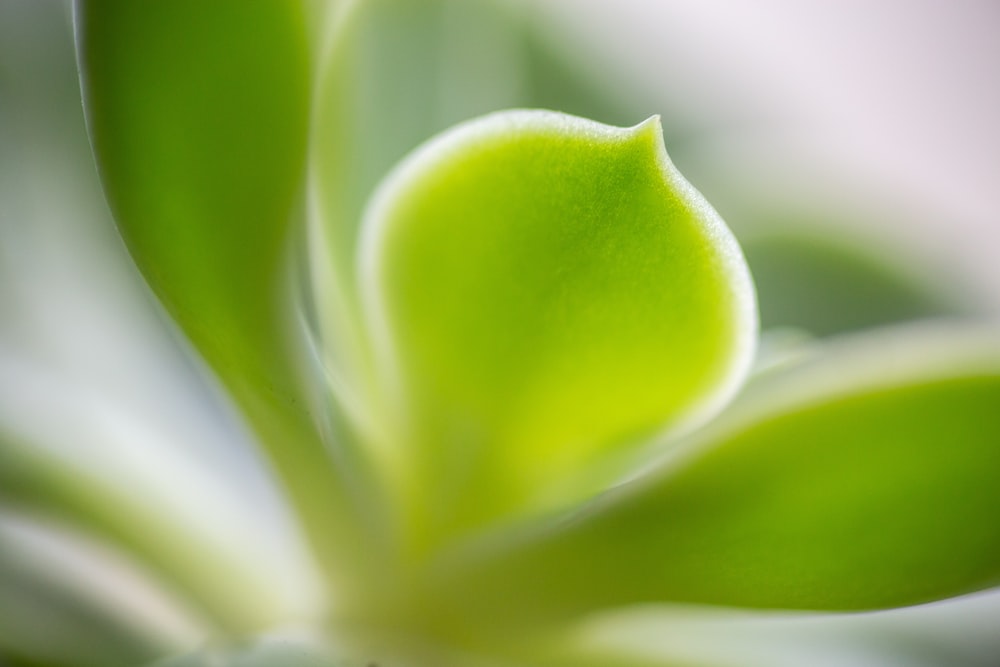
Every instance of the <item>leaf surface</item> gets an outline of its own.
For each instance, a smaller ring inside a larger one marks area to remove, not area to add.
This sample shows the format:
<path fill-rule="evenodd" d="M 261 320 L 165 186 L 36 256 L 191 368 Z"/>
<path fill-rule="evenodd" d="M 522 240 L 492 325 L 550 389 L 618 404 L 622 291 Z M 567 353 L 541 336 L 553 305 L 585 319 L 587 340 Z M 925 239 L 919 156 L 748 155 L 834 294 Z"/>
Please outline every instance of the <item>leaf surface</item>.
<path fill-rule="evenodd" d="M 323 655 L 291 643 L 280 643 L 271 645 L 265 645 L 238 652 L 206 652 L 175 657 L 153 663 L 150 667 L 270 667 L 280 665 L 284 667 L 340 667 L 345 664 L 340 661 L 335 661 Z"/>
<path fill-rule="evenodd" d="M 752 286 L 738 247 L 717 215 L 671 165 L 663 149 L 658 118 L 625 130 L 553 112 L 513 111 L 488 116 L 450 130 L 414 153 L 383 184 L 366 216 L 360 282 L 388 393 L 397 399 L 396 457 L 417 539 L 463 531 L 511 514 L 553 508 L 591 493 L 625 470 L 646 436 L 702 418 L 730 396 L 744 375 L 753 350 L 756 324 Z"/>
<path fill-rule="evenodd" d="M 497 624 L 574 616 L 603 608 L 659 601 L 747 607 L 849 611 L 912 605 L 988 588 L 1000 583 L 1000 525 L 994 520 L 1000 503 L 1000 344 L 996 331 L 916 330 L 848 339 L 807 362 L 759 377 L 739 404 L 657 472 L 615 492 L 566 521 L 504 544 L 467 552 L 465 570 L 451 562 L 447 577 L 465 608 L 487 614 Z"/>
<path fill-rule="evenodd" d="M 276 308 L 288 230 L 296 206 L 305 152 L 309 68 L 301 12 L 293 3 L 184 2 L 150 5 L 112 0 L 86 0 L 78 5 L 78 32 L 88 121 L 105 184 L 119 227 L 140 267 L 171 313 L 223 375 L 234 374 L 252 382 L 272 381 L 287 375 Z"/>
<path fill-rule="evenodd" d="M 172 316 L 236 398 L 263 441 L 325 566 L 342 565 L 365 534 L 344 512 L 350 501 L 308 407 L 309 393 L 297 373 L 304 352 L 291 333 L 294 329 L 287 270 L 290 224 L 299 212 L 309 115 L 309 41 L 301 4 L 278 1 L 134 3 L 128 0 L 78 0 L 76 14 L 78 47 L 88 124 L 105 188 L 120 230 L 139 268 Z"/>
<path fill-rule="evenodd" d="M 176 646 L 177 633 L 151 622 L 150 599 L 145 599 L 146 609 L 136 609 L 135 598 L 122 591 L 129 586 L 108 586 L 103 552 L 83 553 L 76 549 L 81 544 L 51 527 L 36 523 L 12 513 L 0 504 L 0 659 L 10 659 L 12 665 L 29 665 L 43 667 L 132 667 Z M 80 579 L 88 574 L 98 580 L 104 575 L 104 584 Z M 129 593 L 136 595 L 135 587 Z"/>

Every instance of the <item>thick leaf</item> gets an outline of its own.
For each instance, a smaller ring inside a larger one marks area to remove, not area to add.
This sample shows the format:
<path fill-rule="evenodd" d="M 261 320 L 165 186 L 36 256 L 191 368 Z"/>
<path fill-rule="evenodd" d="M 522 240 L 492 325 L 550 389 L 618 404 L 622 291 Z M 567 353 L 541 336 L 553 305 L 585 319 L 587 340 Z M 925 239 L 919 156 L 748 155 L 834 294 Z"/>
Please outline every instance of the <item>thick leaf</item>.
<path fill-rule="evenodd" d="M 298 359 L 287 342 L 291 319 L 285 287 L 289 224 L 297 211 L 305 160 L 309 86 L 308 37 L 300 3 L 278 1 L 133 3 L 129 0 L 79 0 L 76 16 L 85 106 L 99 167 L 120 229 L 136 261 L 163 303 L 236 397 L 262 437 L 326 566 L 341 563 L 362 538 L 343 515 L 345 483 L 337 478 L 294 373 Z"/>
<path fill-rule="evenodd" d="M 993 667 L 1000 648 L 996 630 L 1000 609 L 1000 591 L 928 605 L 864 614 L 764 613 L 705 608 L 654 606 L 624 609 L 592 617 L 548 638 L 540 652 L 558 655 L 605 655 L 605 665 L 631 664 L 628 658 L 650 665 L 674 664 L 678 662 L 719 667 L 797 667 L 819 665 L 826 667 Z"/>
<path fill-rule="evenodd" d="M 888 332 L 830 346 L 818 359 L 760 377 L 741 403 L 659 471 L 616 492 L 572 519 L 533 535 L 467 554 L 463 565 L 451 562 L 445 576 L 464 613 L 481 612 L 495 624 L 570 616 L 603 608 L 652 601 L 672 601 L 765 608 L 855 610 L 912 605 L 1000 584 L 1000 524 L 995 520 L 1000 501 L 1000 337 L 996 331 Z"/>
<path fill-rule="evenodd" d="M 220 371 L 254 383 L 288 381 L 276 308 L 288 227 L 294 215 L 305 153 L 309 67 L 300 7 L 286 2 L 218 3 L 177 2 L 149 5 L 117 0 L 85 0 L 79 3 L 77 21 L 88 121 L 108 194 L 121 230 L 139 266 L 170 311 Z M 287 393 L 281 383 L 274 392 Z"/>
<path fill-rule="evenodd" d="M 550 48 L 552 42 L 525 8 L 502 0 L 369 0 L 333 4 L 331 31 L 324 42 L 313 113 L 309 183 L 310 243 L 314 315 L 311 320 L 333 398 L 348 433 L 341 440 L 360 435 L 360 439 L 377 440 L 383 436 L 384 410 L 373 384 L 369 340 L 360 324 L 356 285 L 356 251 L 363 210 L 377 185 L 395 163 L 422 142 L 454 124 L 491 111 L 515 107 L 546 107 L 614 123 L 636 122 L 651 110 L 631 108 L 616 79 L 601 78 L 577 59 L 570 59 Z M 370 450 L 362 446 L 352 452 L 353 459 L 367 463 Z"/>
<path fill-rule="evenodd" d="M 714 411 L 737 387 L 752 356 L 756 324 L 752 286 L 742 256 L 721 220 L 670 164 L 663 149 L 657 118 L 626 130 L 552 112 L 518 111 L 494 114 L 451 130 L 420 148 L 385 181 L 367 215 L 361 283 L 388 390 L 400 401 L 392 441 L 416 542 L 424 542 L 517 512 L 552 508 L 591 493 L 622 472 L 638 441 L 667 428 L 680 428 Z"/>
<path fill-rule="evenodd" d="M 494 0 L 366 0 L 344 9 L 325 54 L 315 112 L 314 192 L 335 253 L 335 270 L 350 282 L 358 228 L 365 202 L 387 171 L 417 145 L 458 122 L 489 112 L 512 107 L 546 107 L 607 122 L 627 122 L 633 114 L 622 112 L 617 86 L 594 84 L 584 73 L 559 59 L 526 16 L 507 3 Z"/>
<path fill-rule="evenodd" d="M 7 512 L 0 512 L 0 665 L 7 656 L 16 664 L 50 667 L 132 667 L 192 639 L 190 624 L 157 607 L 159 600 L 138 581 L 129 577 L 105 552 L 97 550 L 68 534 Z"/>
<path fill-rule="evenodd" d="M 254 578 L 255 573 L 233 553 L 227 553 L 209 537 L 198 533 L 182 520 L 121 485 L 110 484 L 85 470 L 45 453 L 42 449 L 22 445 L 4 429 L 0 429 L 0 500 L 4 505 L 59 519 L 128 553 L 167 587 L 205 615 L 220 632 L 241 633 L 261 629 L 276 620 L 274 612 L 280 608 L 274 590 L 268 590 L 269 585 Z"/>

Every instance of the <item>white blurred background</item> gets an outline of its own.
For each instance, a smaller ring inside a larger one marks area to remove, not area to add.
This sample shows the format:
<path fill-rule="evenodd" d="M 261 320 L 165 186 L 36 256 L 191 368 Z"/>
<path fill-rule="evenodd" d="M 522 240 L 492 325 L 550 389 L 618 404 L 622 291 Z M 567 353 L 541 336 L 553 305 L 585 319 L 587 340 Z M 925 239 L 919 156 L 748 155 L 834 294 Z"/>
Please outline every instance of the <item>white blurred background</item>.
<path fill-rule="evenodd" d="M 596 66 L 612 71 L 649 101 L 692 123 L 723 128 L 683 157 L 682 169 L 737 228 L 740 205 L 846 211 L 833 217 L 882 243 L 881 252 L 894 253 L 893 243 L 901 243 L 946 280 L 960 280 L 993 310 L 1000 309 L 1000 31 L 1000 4 L 993 0 L 756 0 L 546 0 L 536 3 L 548 23 L 570 43 L 584 43 Z M 723 202 L 711 192 L 726 189 Z"/>

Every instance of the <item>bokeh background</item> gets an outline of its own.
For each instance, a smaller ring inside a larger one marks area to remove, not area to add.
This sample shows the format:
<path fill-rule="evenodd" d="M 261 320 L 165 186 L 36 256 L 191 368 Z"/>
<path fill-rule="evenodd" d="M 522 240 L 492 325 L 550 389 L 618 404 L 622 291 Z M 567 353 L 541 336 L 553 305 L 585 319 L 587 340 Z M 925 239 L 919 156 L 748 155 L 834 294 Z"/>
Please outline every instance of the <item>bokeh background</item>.
<path fill-rule="evenodd" d="M 385 144 L 371 147 L 356 190 L 360 202 L 388 166 L 420 141 L 457 120 L 506 106 L 548 106 L 618 124 L 634 124 L 653 114 L 662 115 L 669 152 L 679 167 L 721 212 L 744 244 L 759 287 L 764 324 L 818 337 L 902 320 L 942 315 L 993 319 L 1000 311 L 1000 8 L 993 0 L 761 0 L 750 4 L 733 0 L 517 0 L 498 15 L 471 2 L 427 2 L 408 5 L 399 22 L 373 23 L 372 35 L 398 35 L 385 57 L 359 61 L 359 71 L 388 83 L 368 100 L 399 111 Z M 15 640 L 42 648 L 61 627 L 84 664 L 111 664 L 87 640 L 86 620 L 56 601 L 65 586 L 112 600 L 107 613 L 164 629 L 167 645 L 192 645 L 205 631 L 178 603 L 143 585 L 141 568 L 108 555 L 73 526 L 73 511 L 29 501 L 19 455 L 40 449 L 75 478 L 105 484 L 113 502 L 137 503 L 155 520 L 178 522 L 225 553 L 245 553 L 246 577 L 272 579 L 267 593 L 289 619 L 306 618 L 322 603 L 312 597 L 314 573 L 286 509 L 237 416 L 162 317 L 124 252 L 103 202 L 87 143 L 76 78 L 68 5 L 60 0 L 0 0 L 0 436 L 29 444 L 17 457 L 0 452 L 0 657 Z M 837 618 L 755 618 L 707 612 L 675 618 L 665 642 L 689 657 L 736 665 L 996 665 L 1000 598 L 987 595 L 893 613 Z M 643 642 L 636 634 L 657 634 L 639 619 L 623 628 L 594 628 L 595 637 Z M 432 66 L 440 85 L 415 86 L 408 69 Z"/>

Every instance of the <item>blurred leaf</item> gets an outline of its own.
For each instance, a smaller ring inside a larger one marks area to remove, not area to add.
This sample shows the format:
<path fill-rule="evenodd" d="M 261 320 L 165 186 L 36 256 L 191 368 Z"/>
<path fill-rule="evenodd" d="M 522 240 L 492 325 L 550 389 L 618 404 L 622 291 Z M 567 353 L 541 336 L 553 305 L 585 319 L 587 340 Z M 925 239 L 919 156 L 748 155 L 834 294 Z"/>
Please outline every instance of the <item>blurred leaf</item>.
<path fill-rule="evenodd" d="M 597 83 L 558 57 L 526 15 L 508 3 L 491 0 L 365 0 L 347 8 L 324 60 L 315 117 L 315 189 L 339 260 L 344 260 L 343 270 L 350 272 L 358 227 L 365 202 L 385 173 L 411 150 L 435 134 L 469 118 L 509 107 L 544 107 L 616 124 L 640 121 L 639 110 L 622 111 L 616 88 L 604 81 Z"/>
<path fill-rule="evenodd" d="M 352 663 L 333 659 L 324 651 L 313 645 L 300 642 L 272 639 L 260 641 L 246 648 L 227 650 L 210 650 L 166 659 L 155 663 L 148 667 L 366 667 L 365 663 Z"/>
<path fill-rule="evenodd" d="M 6 657 L 15 665 L 30 665 L 34 667 L 133 667 L 170 648 L 169 640 L 158 636 L 155 628 L 144 627 L 121 606 L 117 591 L 107 589 L 103 595 L 95 596 L 95 585 L 78 580 L 62 569 L 66 555 L 56 559 L 38 548 L 37 540 L 24 540 L 25 532 L 0 514 L 0 665 Z M 38 532 L 41 526 L 33 526 L 33 532 Z"/>
<path fill-rule="evenodd" d="M 915 275 L 913 269 L 905 270 L 898 265 L 898 259 L 866 248 L 860 239 L 853 241 L 847 238 L 825 239 L 815 234 L 788 231 L 749 238 L 742 243 L 758 292 L 762 328 L 781 327 L 798 327 L 816 335 L 823 336 L 908 320 L 938 316 L 963 314 L 965 310 Z"/>
<path fill-rule="evenodd" d="M 262 568 L 225 540 L 228 527 L 211 526 L 180 513 L 140 473 L 129 479 L 120 474 L 131 469 L 111 461 L 96 465 L 93 460 L 127 450 L 148 440 L 148 447 L 155 447 L 153 432 L 129 428 L 126 419 L 104 410 L 98 392 L 77 393 L 69 378 L 59 374 L 57 385 L 28 363 L 20 367 L 0 357 L 0 367 L 7 381 L 0 385 L 0 503 L 61 520 L 127 553 L 174 592 L 216 624 L 217 629 L 238 634 L 255 631 L 274 623 L 282 607 L 274 584 L 261 576 Z M 171 459 L 161 457 L 154 459 L 184 476 L 186 494 L 204 491 L 190 469 L 171 466 Z M 40 428 L 36 421 L 45 415 L 59 415 L 60 429 Z M 215 497 L 205 498 L 200 510 L 220 516 Z M 142 455 L 155 457 L 155 452 L 147 448 Z M 259 536 L 269 534 L 260 526 Z"/>
<path fill-rule="evenodd" d="M 221 631 L 237 633 L 259 630 L 275 621 L 271 604 L 260 604 L 272 598 L 265 583 L 254 580 L 251 571 L 243 567 L 234 554 L 224 553 L 210 540 L 190 530 L 187 523 L 135 493 L 134 489 L 104 482 L 83 469 L 48 453 L 44 447 L 24 445 L 3 423 L 0 427 L 0 502 L 9 507 L 19 508 L 59 519 L 128 553 L 192 606 L 201 610 Z M 89 435 L 80 433 L 81 448 Z"/>
<path fill-rule="evenodd" d="M 386 634 L 376 632 L 377 640 L 370 646 L 366 640 L 360 639 L 367 634 L 363 631 L 359 633 L 353 632 L 343 638 L 345 643 L 329 647 L 293 635 L 289 639 L 278 636 L 266 637 L 236 646 L 213 648 L 156 662 L 148 667 L 415 667 L 425 665 L 437 667 L 529 667 L 529 663 L 516 660 L 510 661 L 492 656 L 484 656 L 477 653 L 454 652 L 442 645 L 431 642 L 424 638 L 392 633 Z M 530 667 L 542 667 L 530 662 Z"/>
<path fill-rule="evenodd" d="M 362 255 L 362 284 L 389 391 L 399 390 L 404 429 L 390 441 L 406 443 L 391 459 L 405 479 L 404 501 L 416 524 L 414 538 L 431 540 L 512 514 L 551 508 L 592 493 L 620 473 L 646 435 L 706 417 L 736 389 L 752 356 L 756 331 L 753 292 L 742 256 L 721 220 L 668 162 L 656 118 L 626 130 L 551 112 L 517 111 L 494 114 L 446 132 L 417 151 L 384 182 L 369 211 Z"/>
<path fill-rule="evenodd" d="M 687 664 L 711 664 L 717 667 L 797 667 L 819 665 L 826 667 L 994 667 L 1000 638 L 996 633 L 996 615 L 1000 605 L 1000 594 L 996 591 L 934 604 L 862 614 L 764 613 L 725 609 L 661 605 L 632 607 L 590 617 L 545 641 L 545 653 L 631 656 L 655 664 L 680 660 Z"/>
<path fill-rule="evenodd" d="M 462 568 L 451 562 L 445 576 L 465 615 L 472 609 L 495 621 L 531 623 L 531 619 L 564 617 L 610 607 L 655 601 L 667 601 L 764 608 L 846 610 L 875 609 L 915 604 L 987 588 L 1000 582 L 1000 526 L 995 519 L 1000 502 L 1000 338 L 996 331 L 918 330 L 865 336 L 830 347 L 817 358 L 760 378 L 740 403 L 655 474 L 611 494 L 571 520 L 475 555 Z"/>
<path fill-rule="evenodd" d="M 525 641 L 522 637 L 517 641 L 506 642 L 494 650 L 500 654 L 513 654 L 510 665 L 537 667 L 721 667 L 718 663 L 701 660 L 688 660 L 666 651 L 658 654 L 616 645 L 598 640 L 591 640 L 582 632 L 548 633 L 542 641 Z"/>
<path fill-rule="evenodd" d="M 283 1 L 134 3 L 129 0 L 79 0 L 77 7 L 77 30 L 86 112 L 97 158 L 116 219 L 135 260 L 167 308 L 236 397 L 262 437 L 325 566 L 340 565 L 364 537 L 345 515 L 344 481 L 338 479 L 295 376 L 298 358 L 287 345 L 293 314 L 284 308 L 289 224 L 297 213 L 305 163 L 310 65 L 302 5 Z"/>

